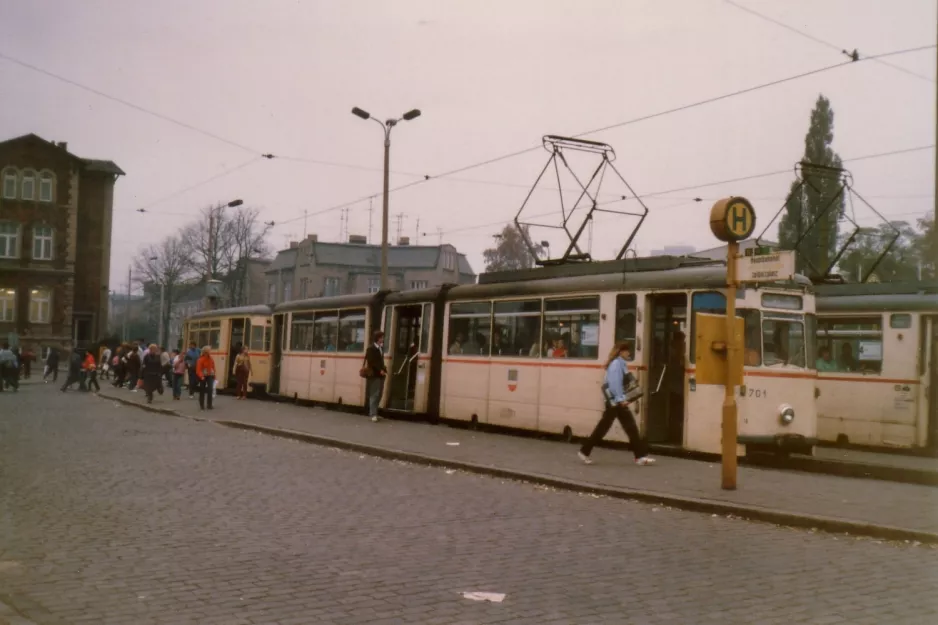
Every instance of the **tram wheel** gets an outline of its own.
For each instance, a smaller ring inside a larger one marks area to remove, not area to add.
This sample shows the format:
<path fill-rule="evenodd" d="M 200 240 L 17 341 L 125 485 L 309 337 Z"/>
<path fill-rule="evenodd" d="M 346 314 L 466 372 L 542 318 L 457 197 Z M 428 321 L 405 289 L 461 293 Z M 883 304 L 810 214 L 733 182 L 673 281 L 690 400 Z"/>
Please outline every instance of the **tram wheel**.
<path fill-rule="evenodd" d="M 569 443 L 573 443 L 573 434 L 571 426 L 565 426 L 563 432 L 563 438 L 565 442 Z"/>
<path fill-rule="evenodd" d="M 478 416 L 474 414 L 471 417 L 470 424 L 469 426 L 470 430 L 474 431 L 478 430 L 479 427 Z"/>

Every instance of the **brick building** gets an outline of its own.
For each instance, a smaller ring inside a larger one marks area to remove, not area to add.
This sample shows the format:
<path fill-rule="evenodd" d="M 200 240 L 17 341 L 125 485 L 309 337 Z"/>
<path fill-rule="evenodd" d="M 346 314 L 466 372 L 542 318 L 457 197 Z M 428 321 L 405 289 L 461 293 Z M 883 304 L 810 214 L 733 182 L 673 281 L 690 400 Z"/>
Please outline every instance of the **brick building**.
<path fill-rule="evenodd" d="M 279 252 L 267 270 L 267 296 L 264 302 L 270 304 L 316 297 L 377 292 L 380 288 L 381 246 L 366 243 L 365 237 L 351 235 L 348 243 L 319 242 L 316 235 L 310 235 L 302 241 L 290 243 L 290 247 Z M 473 284 L 476 277 L 466 257 L 449 244 L 434 246 L 410 246 L 408 238 L 402 237 L 398 244 L 390 246 L 388 255 L 389 275 L 389 289 L 394 290 L 407 290 L 438 286 L 445 283 L 456 284 Z"/>
<path fill-rule="evenodd" d="M 32 133 L 0 143 L 0 338 L 38 351 L 40 346 L 62 347 L 68 342 L 87 345 L 103 337 L 107 329 L 108 292 L 114 183 L 123 171 L 112 161 L 81 158 L 69 152 L 66 144 L 47 141 Z"/>

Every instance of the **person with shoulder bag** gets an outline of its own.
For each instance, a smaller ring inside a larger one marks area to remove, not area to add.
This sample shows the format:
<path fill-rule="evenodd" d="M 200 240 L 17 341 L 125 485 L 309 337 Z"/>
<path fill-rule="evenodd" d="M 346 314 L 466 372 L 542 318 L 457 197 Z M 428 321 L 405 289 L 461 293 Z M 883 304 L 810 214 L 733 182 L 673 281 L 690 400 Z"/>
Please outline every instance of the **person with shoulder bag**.
<path fill-rule="evenodd" d="M 629 342 L 620 342 L 613 349 L 608 358 L 603 389 L 605 408 L 603 415 L 590 436 L 578 453 L 578 457 L 586 464 L 592 464 L 590 456 L 593 447 L 601 441 L 608 431 L 614 420 L 618 420 L 628 436 L 637 465 L 644 466 L 655 464 L 655 460 L 648 455 L 647 444 L 641 437 L 634 417 L 627 404 L 638 397 L 629 397 L 626 391 L 626 379 L 633 379 L 628 370 L 627 360 L 631 353 L 631 348 Z"/>
<path fill-rule="evenodd" d="M 374 423 L 379 420 L 378 409 L 387 373 L 383 352 L 384 339 L 385 333 L 379 330 L 374 333 L 374 343 L 367 348 L 363 364 L 359 374 L 366 379 L 366 406 L 368 410 L 368 415 Z"/>

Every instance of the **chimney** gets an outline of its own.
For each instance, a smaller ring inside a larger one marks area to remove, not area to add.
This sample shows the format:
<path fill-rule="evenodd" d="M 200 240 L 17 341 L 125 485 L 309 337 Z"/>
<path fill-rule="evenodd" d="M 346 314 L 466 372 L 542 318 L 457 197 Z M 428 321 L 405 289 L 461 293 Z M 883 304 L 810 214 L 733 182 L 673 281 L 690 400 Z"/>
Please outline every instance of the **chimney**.
<path fill-rule="evenodd" d="M 57 145 L 60 148 L 64 150 L 67 150 L 68 146 L 68 143 L 66 142 L 58 142 Z"/>
<path fill-rule="evenodd" d="M 308 234 L 306 238 L 307 241 L 314 242 L 318 242 L 318 235 L 316 234 Z"/>
<path fill-rule="evenodd" d="M 349 243 L 356 244 L 367 244 L 367 237 L 360 235 L 349 235 Z"/>
<path fill-rule="evenodd" d="M 290 249 L 294 249 L 298 248 L 299 242 L 295 241 L 290 241 L 289 245 Z"/>
<path fill-rule="evenodd" d="M 400 237 L 398 241 L 398 245 L 401 246 L 409 246 L 410 242 L 408 237 Z"/>

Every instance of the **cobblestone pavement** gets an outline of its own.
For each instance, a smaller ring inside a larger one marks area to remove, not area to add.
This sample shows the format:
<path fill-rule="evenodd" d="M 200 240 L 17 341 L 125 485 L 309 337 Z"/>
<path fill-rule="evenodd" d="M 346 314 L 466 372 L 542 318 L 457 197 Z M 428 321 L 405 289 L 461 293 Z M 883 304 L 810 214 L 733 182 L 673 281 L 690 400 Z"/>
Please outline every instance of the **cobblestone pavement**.
<path fill-rule="evenodd" d="M 638 489 L 678 496 L 732 503 L 758 509 L 767 509 L 938 533 L 938 488 L 927 486 L 747 467 L 739 467 L 738 491 L 720 490 L 720 463 L 659 456 L 657 466 L 650 469 L 635 467 L 628 451 L 598 448 L 593 454 L 595 465 L 584 466 L 576 458 L 576 447 L 565 443 L 386 419 L 376 425 L 361 416 L 329 410 L 251 400 L 240 402 L 228 396 L 218 396 L 215 410 L 201 413 L 195 400 L 172 401 L 165 396 L 155 400 L 154 407 L 169 408 L 188 415 L 303 431 L 330 438 L 547 476 L 611 487 Z M 110 387 L 104 390 L 128 400 L 143 401 L 142 394 L 116 390 Z"/>
<path fill-rule="evenodd" d="M 83 624 L 182 624 L 423 623 L 429 624 L 560 623 L 750 623 L 932 623 L 938 614 L 938 548 L 813 533 L 635 503 L 553 491 L 526 484 L 394 462 L 187 420 L 162 417 L 84 395 L 47 392 L 39 385 L 0 399 L 0 599 L 40 625 Z M 507 593 L 502 603 L 475 602 L 460 596 L 465 590 Z"/>

